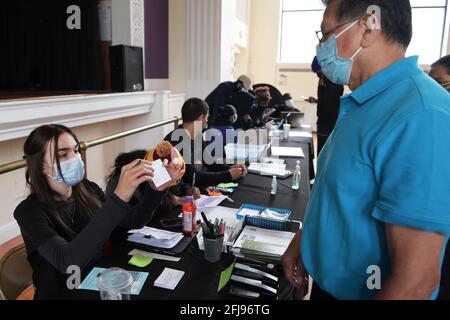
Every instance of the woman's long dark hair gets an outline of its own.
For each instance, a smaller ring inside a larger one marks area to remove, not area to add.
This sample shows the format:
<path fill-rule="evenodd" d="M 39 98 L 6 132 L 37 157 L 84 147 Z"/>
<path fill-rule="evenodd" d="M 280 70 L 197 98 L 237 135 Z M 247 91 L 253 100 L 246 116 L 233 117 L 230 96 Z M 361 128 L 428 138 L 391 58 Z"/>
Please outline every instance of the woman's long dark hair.
<path fill-rule="evenodd" d="M 54 152 L 53 157 L 57 166 L 59 174 L 61 172 L 60 163 L 58 155 L 58 141 L 60 136 L 65 133 L 70 134 L 75 140 L 79 144 L 77 137 L 69 128 L 61 125 L 44 125 L 34 130 L 27 139 L 24 145 L 24 153 L 27 164 L 26 177 L 26 181 L 32 195 L 36 196 L 41 205 L 60 222 L 63 228 L 71 233 L 75 233 L 62 219 L 62 215 L 67 206 L 66 202 L 57 200 L 58 195 L 50 186 L 44 173 L 44 160 L 46 149 L 52 141 L 54 145 Z M 92 189 L 86 184 L 82 182 L 72 188 L 72 196 L 75 202 L 79 217 L 83 223 L 89 223 L 94 215 L 97 209 L 101 207 L 102 203 L 97 197 Z"/>

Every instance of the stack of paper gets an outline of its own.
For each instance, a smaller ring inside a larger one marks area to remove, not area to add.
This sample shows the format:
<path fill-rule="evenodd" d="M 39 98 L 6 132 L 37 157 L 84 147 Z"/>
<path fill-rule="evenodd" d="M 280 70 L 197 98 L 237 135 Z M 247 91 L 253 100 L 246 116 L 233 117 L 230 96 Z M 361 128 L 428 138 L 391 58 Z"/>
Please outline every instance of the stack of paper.
<path fill-rule="evenodd" d="M 286 174 L 286 164 L 263 163 L 251 163 L 248 169 L 249 172 L 258 173 L 262 175 L 281 176 L 287 175 Z"/>
<path fill-rule="evenodd" d="M 170 290 L 174 290 L 184 275 L 185 273 L 184 271 L 180 271 L 168 268 L 167 267 L 154 283 L 154 286 Z"/>
<path fill-rule="evenodd" d="M 313 136 L 310 132 L 300 131 L 291 131 L 289 134 L 290 137 L 297 138 L 312 138 Z"/>
<path fill-rule="evenodd" d="M 281 157 L 290 157 L 305 158 L 304 152 L 303 152 L 302 148 L 286 147 L 273 147 L 271 148 L 272 152 L 272 156 Z"/>
<path fill-rule="evenodd" d="M 183 234 L 162 230 L 152 228 L 148 227 L 144 227 L 144 228 L 136 230 L 130 230 L 129 233 L 132 234 L 128 237 L 128 241 L 139 243 L 159 248 L 166 249 L 171 249 L 175 247 L 183 238 Z"/>
<path fill-rule="evenodd" d="M 229 197 L 227 196 L 211 196 L 201 195 L 200 199 L 196 200 L 195 203 L 198 209 L 207 208 L 212 208 L 216 207 L 226 199 Z"/>
<path fill-rule="evenodd" d="M 266 145 L 238 144 L 229 144 L 225 146 L 226 160 L 241 160 L 258 161 L 262 156 L 265 150 L 267 150 L 268 146 L 266 143 Z"/>
<path fill-rule="evenodd" d="M 233 251 L 235 254 L 242 255 L 246 257 L 269 262 L 281 262 L 281 257 L 285 252 L 295 235 L 294 233 L 290 232 L 279 231 L 263 229 L 249 226 L 246 226 L 237 240 L 233 247 Z"/>

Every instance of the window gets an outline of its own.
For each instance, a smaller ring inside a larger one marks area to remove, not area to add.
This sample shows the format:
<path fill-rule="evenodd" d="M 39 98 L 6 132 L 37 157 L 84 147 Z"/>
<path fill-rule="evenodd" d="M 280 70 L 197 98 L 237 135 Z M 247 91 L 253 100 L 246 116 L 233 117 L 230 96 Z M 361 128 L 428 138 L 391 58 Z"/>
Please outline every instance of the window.
<path fill-rule="evenodd" d="M 279 59 L 281 63 L 311 63 L 316 53 L 316 46 L 318 42 L 315 32 L 320 29 L 321 22 L 323 17 L 324 7 L 321 0 L 282 0 L 281 32 L 280 51 Z"/>
<path fill-rule="evenodd" d="M 281 29 L 280 49 L 279 58 L 279 63 L 291 63 L 310 64 L 316 53 L 316 46 L 318 42 L 315 34 L 315 30 L 319 30 L 323 15 L 324 7 L 321 0 L 282 0 Z M 420 55 L 420 64 L 431 64 L 440 57 L 446 54 L 448 42 L 450 17 L 449 0 L 411 0 L 413 19 L 413 38 L 410 47 L 408 48 L 407 55 Z"/>
<path fill-rule="evenodd" d="M 420 64 L 428 65 L 438 60 L 441 56 L 446 55 L 448 42 L 449 28 L 449 0 L 411 0 L 413 19 L 413 36 L 411 44 L 407 51 L 407 55 L 419 55 L 420 59 Z"/>

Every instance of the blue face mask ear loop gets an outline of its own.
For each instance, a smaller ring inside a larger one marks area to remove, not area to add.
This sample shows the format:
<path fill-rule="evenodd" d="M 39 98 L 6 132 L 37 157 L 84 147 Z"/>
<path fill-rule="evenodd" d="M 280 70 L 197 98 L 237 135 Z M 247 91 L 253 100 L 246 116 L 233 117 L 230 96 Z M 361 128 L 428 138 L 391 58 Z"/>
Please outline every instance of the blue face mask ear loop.
<path fill-rule="evenodd" d="M 360 21 L 358 20 L 356 21 L 346 28 L 336 36 L 336 40 L 339 37 L 354 26 Z M 354 60 L 355 57 L 362 51 L 363 47 L 360 47 L 350 59 L 353 60 Z"/>

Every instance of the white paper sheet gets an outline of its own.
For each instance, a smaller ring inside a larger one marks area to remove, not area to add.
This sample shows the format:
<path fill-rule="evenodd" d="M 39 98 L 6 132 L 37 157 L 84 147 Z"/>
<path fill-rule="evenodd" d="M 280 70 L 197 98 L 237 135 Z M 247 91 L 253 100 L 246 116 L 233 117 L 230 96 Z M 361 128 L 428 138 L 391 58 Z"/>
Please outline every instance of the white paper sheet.
<path fill-rule="evenodd" d="M 302 148 L 284 147 L 272 147 L 272 156 L 287 157 L 305 158 L 304 152 L 303 152 Z"/>
<path fill-rule="evenodd" d="M 311 133 L 303 131 L 291 131 L 289 135 L 290 137 L 297 138 L 295 137 L 302 138 L 311 138 L 313 137 Z"/>
<path fill-rule="evenodd" d="M 159 160 L 152 162 L 152 168 L 154 169 L 153 184 L 154 182 L 156 188 L 158 188 L 172 180 L 167 170 L 163 165 L 162 161 L 159 158 Z"/>
<path fill-rule="evenodd" d="M 286 164 L 261 163 L 251 163 L 248 169 L 251 172 L 258 172 L 262 175 L 271 175 L 284 176 L 286 173 Z"/>
<path fill-rule="evenodd" d="M 290 232 L 279 231 L 263 229 L 249 226 L 246 226 L 241 233 L 234 246 L 236 248 L 242 248 L 245 241 L 252 241 L 260 243 L 279 246 L 280 248 L 280 254 L 281 256 L 288 247 L 295 235 L 294 233 Z"/>
<path fill-rule="evenodd" d="M 154 286 L 157 287 L 164 288 L 170 290 L 174 290 L 184 275 L 185 273 L 184 271 L 180 271 L 168 268 L 165 268 L 163 272 L 154 283 Z"/>
<path fill-rule="evenodd" d="M 203 208 L 212 208 L 216 207 L 226 199 L 229 197 L 227 196 L 211 196 L 201 195 L 200 199 L 196 200 L 195 203 L 198 209 Z"/>
<path fill-rule="evenodd" d="M 146 227 L 144 227 L 140 229 L 131 230 L 127 233 L 135 234 L 136 233 L 142 234 L 146 236 L 151 236 L 159 240 L 170 240 L 179 236 L 179 233 L 172 232 L 164 230 L 157 229 L 145 226 Z"/>

